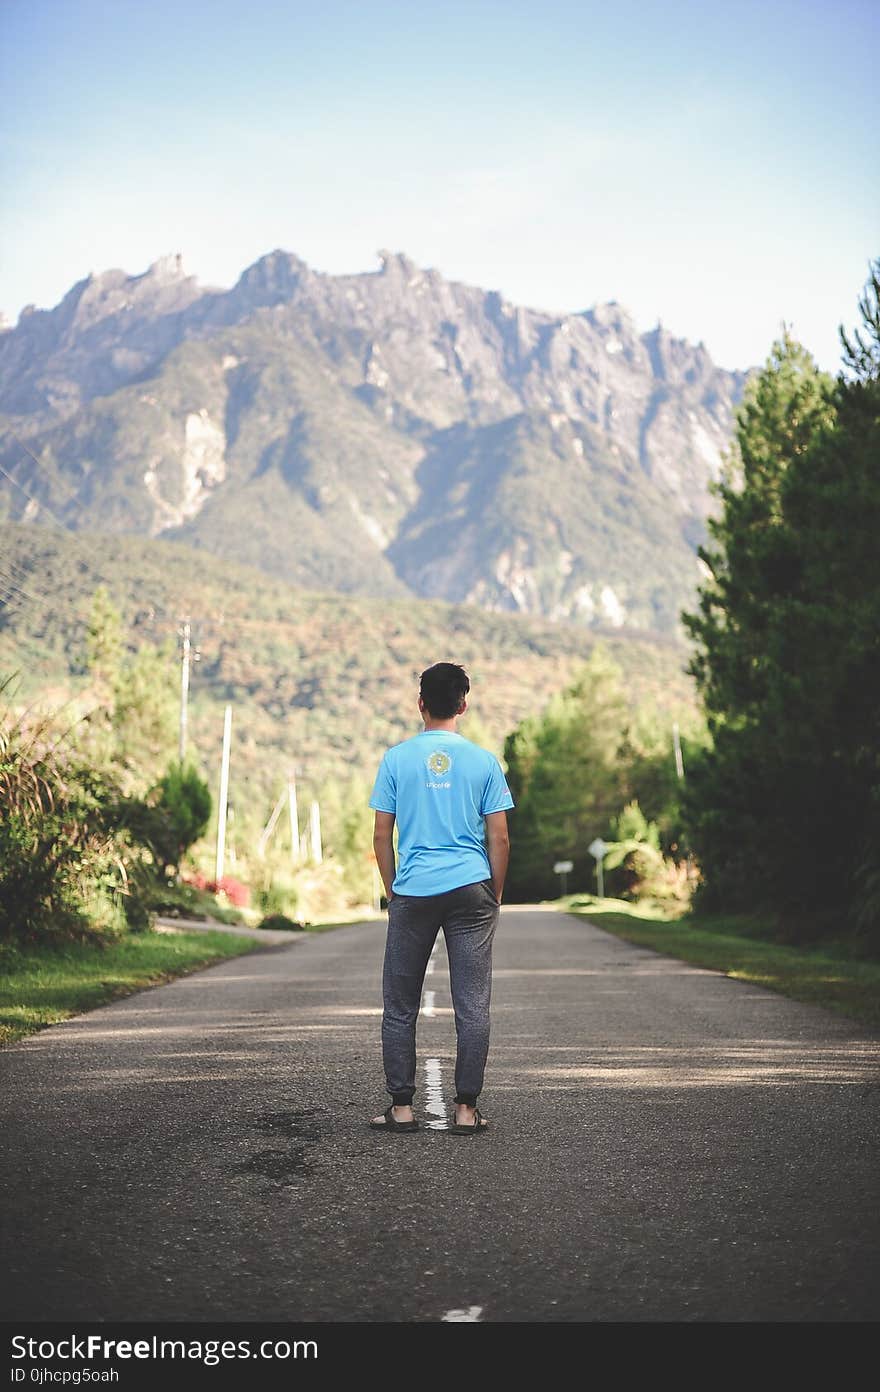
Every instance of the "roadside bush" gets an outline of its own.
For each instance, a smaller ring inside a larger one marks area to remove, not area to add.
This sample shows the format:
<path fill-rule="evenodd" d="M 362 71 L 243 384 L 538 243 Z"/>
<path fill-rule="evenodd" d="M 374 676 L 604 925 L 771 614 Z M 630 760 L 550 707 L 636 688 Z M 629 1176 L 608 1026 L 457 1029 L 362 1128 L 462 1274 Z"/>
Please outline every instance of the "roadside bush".
<path fill-rule="evenodd" d="M 246 907 L 249 903 L 250 897 L 250 890 L 248 886 L 232 876 L 224 876 L 219 880 L 207 878 L 201 871 L 196 871 L 190 875 L 182 877 L 182 883 L 213 895 L 223 895 L 229 903 L 238 908 Z"/>
<path fill-rule="evenodd" d="M 255 894 L 256 905 L 264 915 L 276 914 L 289 915 L 296 909 L 299 895 L 291 877 L 277 870 L 267 867 L 263 874 L 263 879 Z"/>
<path fill-rule="evenodd" d="M 220 902 L 215 894 L 205 888 L 198 888 L 192 880 L 178 877 L 160 882 L 156 878 L 148 896 L 149 907 L 153 913 L 175 918 L 187 918 L 209 922 L 213 920 L 229 924 L 244 922 L 244 914 L 238 909 Z M 211 883 L 205 876 L 198 876 L 204 885 Z"/>
<path fill-rule="evenodd" d="M 295 921 L 281 913 L 269 914 L 261 920 L 257 926 L 259 929 L 293 931 L 305 931 L 306 924 Z"/>
<path fill-rule="evenodd" d="M 208 888 L 213 888 L 214 893 L 221 894 L 233 905 L 238 908 L 246 907 L 249 903 L 250 897 L 250 891 L 247 885 L 231 876 L 223 876 L 220 880 L 212 883 Z"/>
<path fill-rule="evenodd" d="M 692 882 L 688 864 L 671 860 L 662 854 L 658 829 L 655 823 L 646 820 L 636 800 L 626 805 L 612 824 L 613 832 L 617 839 L 609 844 L 605 864 L 610 894 L 626 899 L 672 900 L 687 904 L 691 894 Z"/>
<path fill-rule="evenodd" d="M 210 789 L 193 766 L 174 763 L 144 798 L 128 798 L 119 808 L 120 821 L 129 827 L 134 838 L 149 850 L 162 878 L 171 870 L 176 870 L 186 852 L 207 829 L 212 809 Z"/>
<path fill-rule="evenodd" d="M 112 820 L 110 809 L 120 794 L 107 777 L 77 763 L 64 746 L 65 735 L 49 717 L 16 712 L 9 700 L 10 677 L 0 685 L 0 898 L 0 939 L 24 942 L 39 939 L 85 939 L 117 934 L 126 926 L 125 902 L 132 894 L 140 852 Z"/>

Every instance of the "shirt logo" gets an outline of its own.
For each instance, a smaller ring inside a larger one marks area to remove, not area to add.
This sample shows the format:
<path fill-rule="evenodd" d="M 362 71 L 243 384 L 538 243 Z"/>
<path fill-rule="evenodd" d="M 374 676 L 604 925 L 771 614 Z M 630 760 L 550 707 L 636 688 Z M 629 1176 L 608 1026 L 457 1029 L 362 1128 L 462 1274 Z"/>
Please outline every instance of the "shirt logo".
<path fill-rule="evenodd" d="M 429 771 L 437 776 L 441 776 L 447 773 L 450 769 L 452 765 L 452 761 L 449 755 L 443 750 L 435 750 L 428 757 L 426 764 Z"/>

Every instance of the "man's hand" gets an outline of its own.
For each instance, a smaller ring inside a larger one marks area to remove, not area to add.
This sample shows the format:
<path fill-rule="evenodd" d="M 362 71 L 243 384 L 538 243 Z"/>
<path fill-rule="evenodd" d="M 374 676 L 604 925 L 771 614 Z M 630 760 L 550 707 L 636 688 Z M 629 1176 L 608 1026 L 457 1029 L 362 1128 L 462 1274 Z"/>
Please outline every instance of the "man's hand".
<path fill-rule="evenodd" d="M 486 846 L 491 872 L 492 882 L 496 898 L 500 905 L 509 859 L 509 837 L 506 810 L 487 815 L 485 819 L 486 827 Z"/>
<path fill-rule="evenodd" d="M 395 822 L 395 814 L 376 810 L 374 824 L 373 847 L 378 866 L 386 891 L 386 899 L 391 900 L 392 886 L 396 871 L 393 843 L 393 833 Z"/>

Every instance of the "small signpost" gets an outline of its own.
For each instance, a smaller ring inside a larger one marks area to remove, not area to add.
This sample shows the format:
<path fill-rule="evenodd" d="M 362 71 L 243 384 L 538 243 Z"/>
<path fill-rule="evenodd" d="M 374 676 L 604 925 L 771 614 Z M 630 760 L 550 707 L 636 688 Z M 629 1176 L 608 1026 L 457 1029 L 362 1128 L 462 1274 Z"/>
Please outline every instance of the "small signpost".
<path fill-rule="evenodd" d="M 573 870 L 573 862 L 569 860 L 557 861 L 554 865 L 553 869 L 556 874 L 560 875 L 561 879 L 561 895 L 566 895 L 567 875 Z"/>
<path fill-rule="evenodd" d="M 597 837 L 590 845 L 588 849 L 590 854 L 594 857 L 597 863 L 598 897 L 604 897 L 603 859 L 608 850 L 608 846 L 602 839 Z"/>

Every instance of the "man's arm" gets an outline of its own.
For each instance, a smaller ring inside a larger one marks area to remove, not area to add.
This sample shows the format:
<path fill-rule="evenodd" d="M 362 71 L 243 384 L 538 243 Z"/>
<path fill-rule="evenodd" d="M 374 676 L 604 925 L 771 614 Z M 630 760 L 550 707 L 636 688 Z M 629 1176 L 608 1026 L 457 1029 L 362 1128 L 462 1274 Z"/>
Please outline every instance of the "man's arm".
<path fill-rule="evenodd" d="M 395 821 L 395 814 L 376 810 L 374 824 L 373 847 L 378 866 L 386 891 L 386 898 L 390 899 L 392 892 L 391 888 L 396 870 L 393 843 L 393 832 Z"/>
<path fill-rule="evenodd" d="M 486 846 L 491 872 L 492 883 L 496 898 L 500 905 L 509 859 L 509 838 L 506 810 L 487 814 L 485 819 L 486 827 Z"/>

